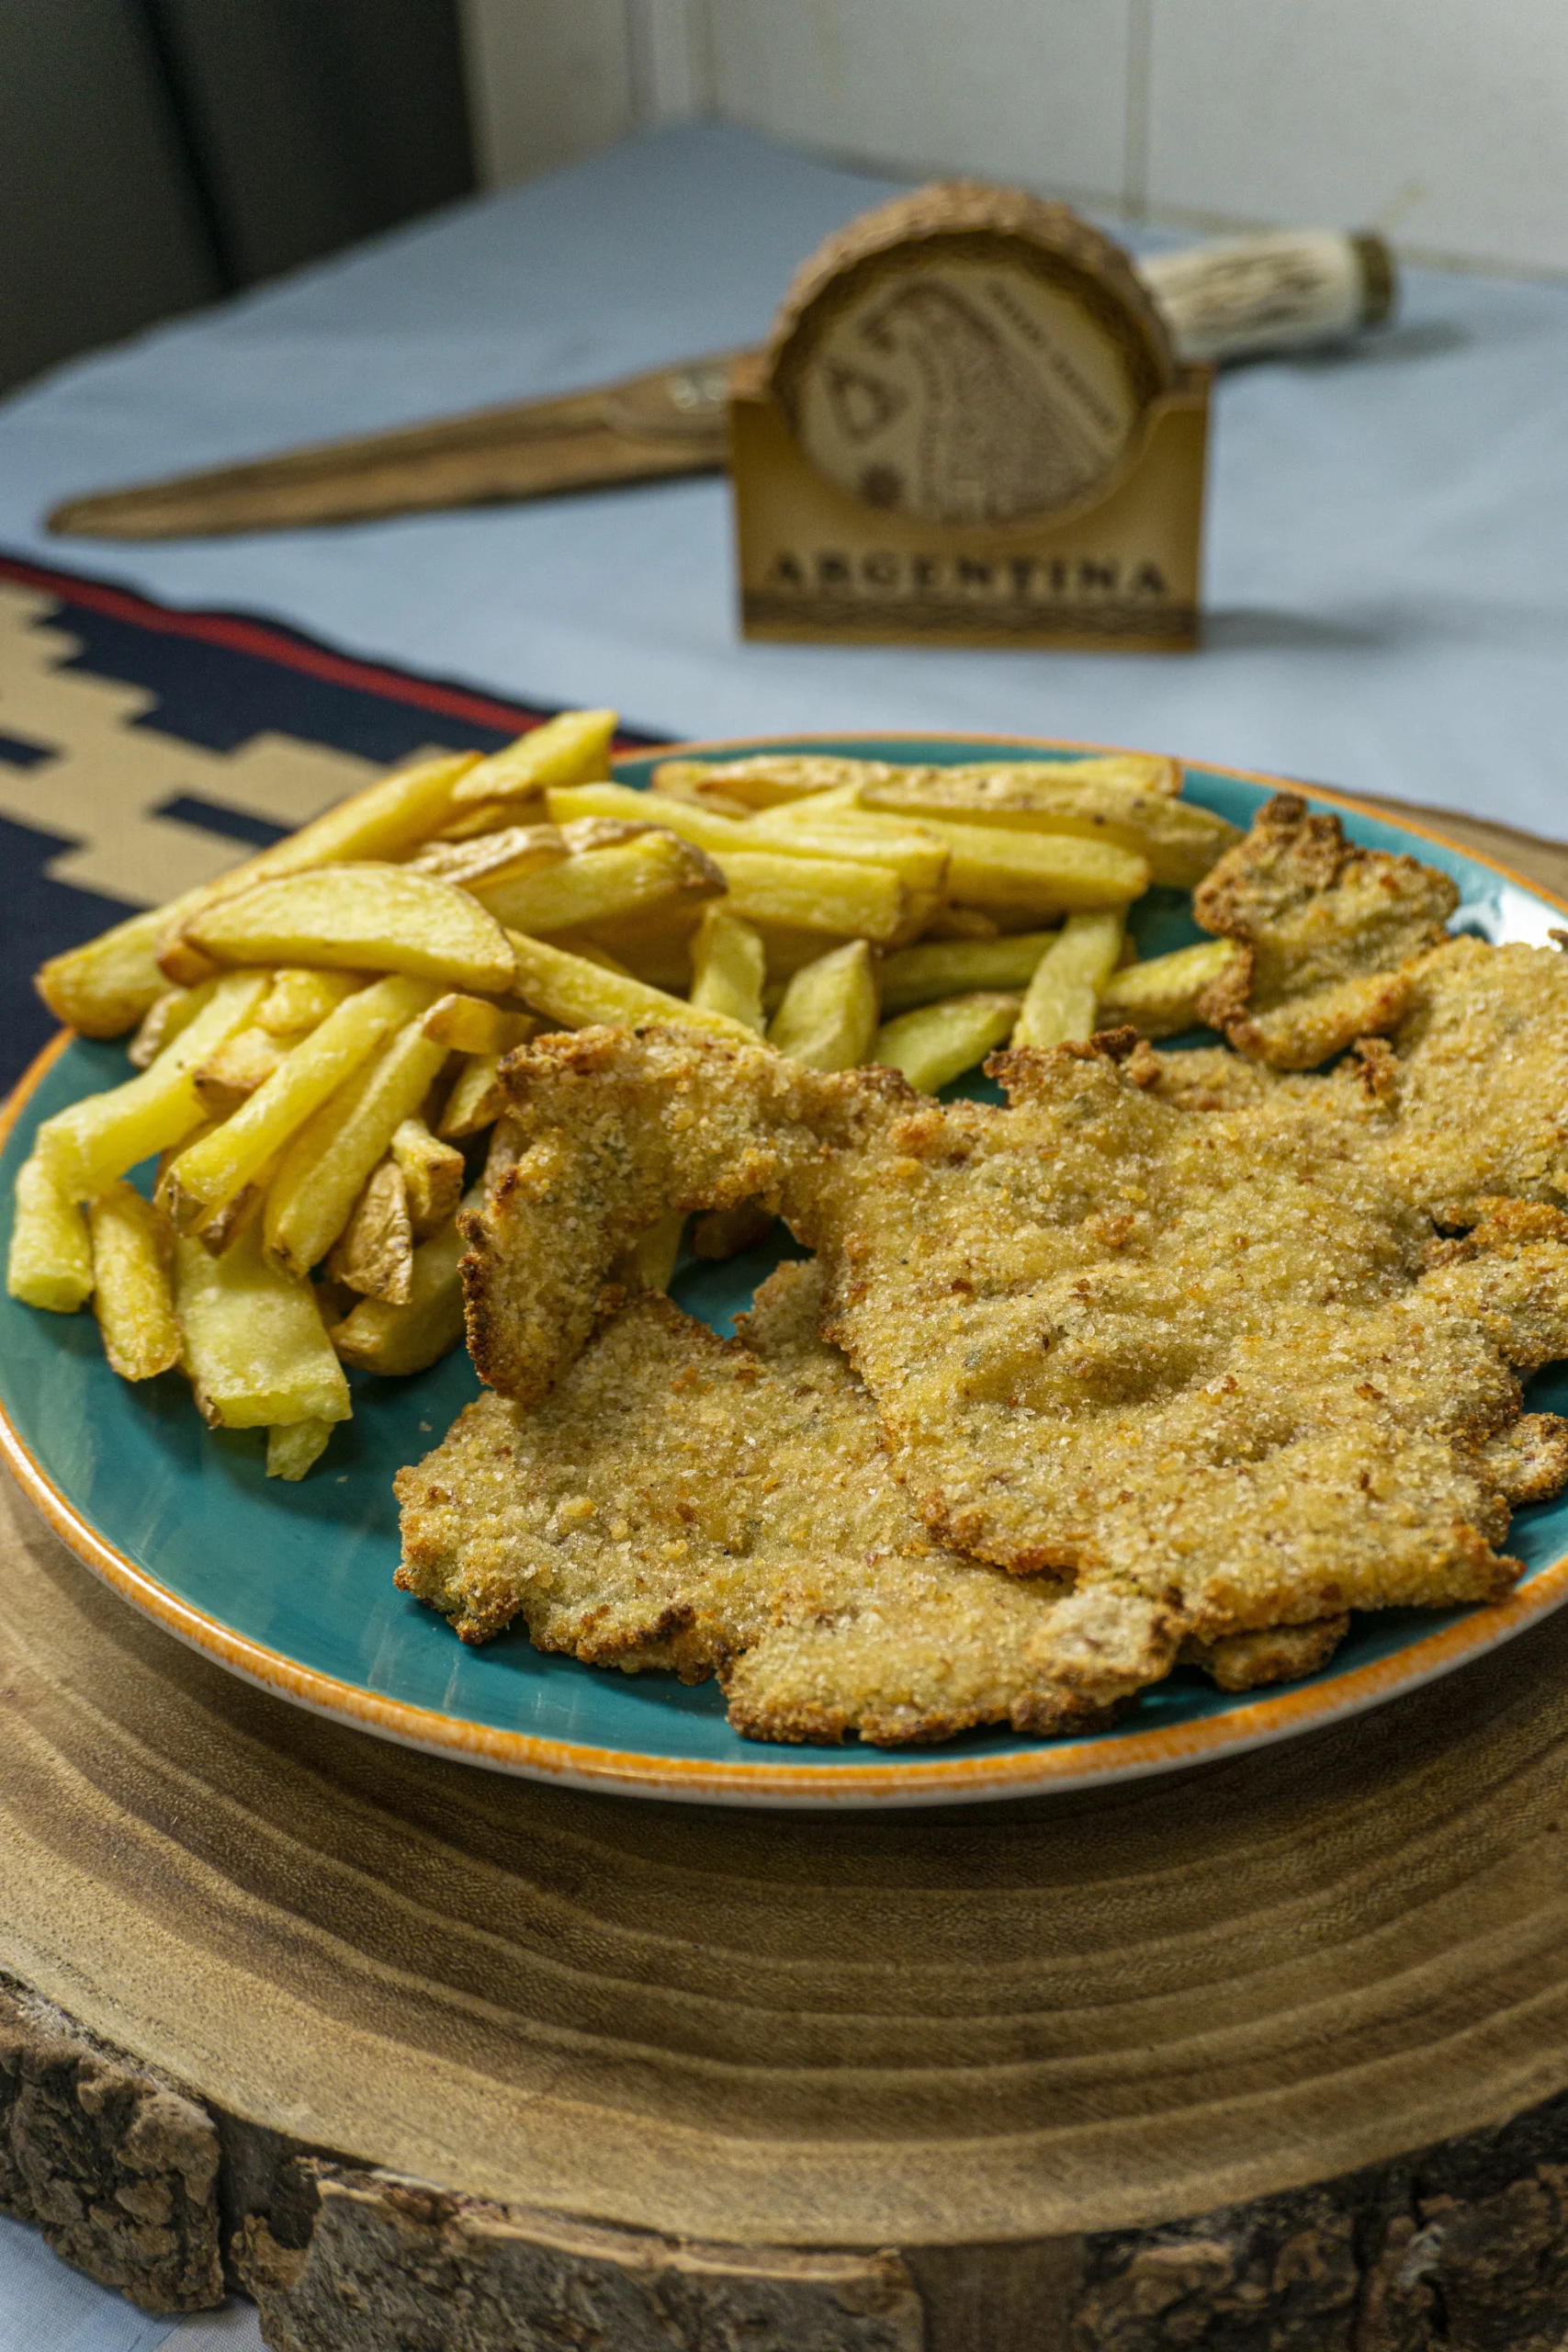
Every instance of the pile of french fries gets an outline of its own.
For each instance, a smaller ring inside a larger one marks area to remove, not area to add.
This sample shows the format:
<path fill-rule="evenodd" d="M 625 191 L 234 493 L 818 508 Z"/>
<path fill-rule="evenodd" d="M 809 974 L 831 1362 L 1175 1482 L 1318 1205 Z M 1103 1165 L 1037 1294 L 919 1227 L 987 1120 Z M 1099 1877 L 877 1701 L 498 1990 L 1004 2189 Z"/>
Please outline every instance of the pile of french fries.
<path fill-rule="evenodd" d="M 61 1020 L 91 1038 L 129 1033 L 135 1076 L 46 1120 L 18 1176 L 7 1287 L 21 1301 L 59 1313 L 94 1303 L 109 1363 L 130 1381 L 181 1366 L 209 1424 L 266 1430 L 268 1475 L 300 1478 L 352 1409 L 344 1364 L 391 1375 L 418 1372 L 457 1344 L 462 1330 L 457 1215 L 502 1107 L 501 1059 L 541 1028 L 671 1021 L 774 1048 L 824 1071 L 881 1062 L 933 1092 L 1006 1042 L 1053 1045 L 1125 1022 L 1156 1037 L 1192 1025 L 1199 997 L 1238 951 L 1222 940 L 1142 963 L 1130 960 L 1125 913 L 1152 882 L 1191 888 L 1236 836 L 1226 822 L 1182 797 L 1175 763 L 1146 755 L 936 768 L 796 753 L 662 763 L 646 794 L 611 781 L 612 711 L 564 713 L 490 757 L 454 754 L 394 772 L 220 879 L 43 966 L 37 985 Z M 678 1222 L 654 1231 L 637 1252 L 641 1280 L 667 1283 L 680 1238 Z M 754 1219 L 705 1219 L 694 1246 L 716 1257 L 753 1238 Z M 145 1192 L 128 1180 L 147 1163 L 157 1171 Z"/>

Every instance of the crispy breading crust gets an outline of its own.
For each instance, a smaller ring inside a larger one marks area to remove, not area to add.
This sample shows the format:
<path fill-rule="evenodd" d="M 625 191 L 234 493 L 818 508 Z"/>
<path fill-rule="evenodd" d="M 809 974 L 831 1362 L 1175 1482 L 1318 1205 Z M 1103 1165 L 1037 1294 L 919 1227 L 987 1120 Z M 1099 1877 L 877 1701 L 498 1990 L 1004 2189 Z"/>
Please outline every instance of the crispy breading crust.
<path fill-rule="evenodd" d="M 604 1327 L 543 1404 L 527 1410 L 490 1395 L 468 1409 L 440 1447 L 397 1480 L 405 1539 L 399 1584 L 447 1614 L 465 1640 L 485 1640 L 520 1615 L 537 1646 L 630 1671 L 665 1667 L 690 1682 L 719 1674 L 733 1726 L 751 1738 L 835 1742 L 852 1733 L 874 1744 L 930 1743 L 987 1722 L 1045 1734 L 1092 1727 L 1120 1698 L 1170 1665 L 1177 1635 L 1167 1612 L 1132 1599 L 1096 1594 L 1088 1606 L 1048 1580 L 1021 1580 L 946 1554 L 925 1535 L 894 1476 L 876 1417 L 851 1369 L 816 1336 L 820 1283 L 814 1266 L 789 1265 L 765 1284 L 738 1341 L 725 1342 L 657 1295 L 638 1298 Z"/>
<path fill-rule="evenodd" d="M 1193 914 L 1203 930 L 1247 944 L 1251 966 L 1229 973 L 1201 1004 L 1201 1016 L 1239 1051 L 1277 1069 L 1303 1070 L 1315 1067 L 1361 1036 L 1391 1031 L 1405 1012 L 1410 986 L 1400 967 L 1438 938 L 1459 899 L 1450 876 L 1411 857 L 1361 849 L 1348 842 L 1337 816 L 1311 812 L 1301 796 L 1281 793 L 1258 810 L 1248 835 L 1220 860 L 1194 894 Z"/>
<path fill-rule="evenodd" d="M 592 1033 L 523 1051 L 509 1066 L 524 1156 L 470 1228 L 480 1372 L 537 1396 L 573 1355 L 614 1254 L 672 1200 L 691 1208 L 764 1193 L 824 1262 L 827 1335 L 843 1347 L 868 1386 L 927 1526 L 954 1550 L 1020 1571 L 1070 1570 L 1086 1611 L 1123 1595 L 1176 1612 L 1184 1634 L 1202 1642 L 1366 1607 L 1495 1598 L 1518 1571 L 1499 1551 L 1508 1510 L 1484 1451 L 1520 1411 L 1515 1366 L 1568 1351 L 1568 1223 L 1492 1216 L 1458 1257 L 1430 1257 L 1431 1226 L 1368 1161 L 1364 1114 L 1333 1116 L 1334 1090 L 1269 1089 L 1258 1102 L 1195 1118 L 1139 1086 L 1133 1038 L 996 1058 L 1013 1106 L 937 1105 L 861 1073 L 781 1072 L 776 1056 L 654 1032 Z M 516 1331 L 491 1347 L 506 1297 L 522 1299 Z"/>

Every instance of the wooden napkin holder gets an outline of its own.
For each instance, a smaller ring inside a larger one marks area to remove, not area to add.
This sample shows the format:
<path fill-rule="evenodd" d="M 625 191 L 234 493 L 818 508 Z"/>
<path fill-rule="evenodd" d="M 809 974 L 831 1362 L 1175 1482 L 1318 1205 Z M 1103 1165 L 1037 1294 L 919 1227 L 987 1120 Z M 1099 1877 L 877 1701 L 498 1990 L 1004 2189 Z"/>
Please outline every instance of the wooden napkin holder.
<path fill-rule="evenodd" d="M 1198 645 L 1201 527 L 1211 369 L 1177 363 L 1164 323 L 1121 250 L 1068 210 L 1013 191 L 949 183 L 897 200 L 851 224 L 807 264 L 785 298 L 768 348 L 737 361 L 728 410 L 742 629 L 749 639 L 1138 651 L 1188 651 Z"/>

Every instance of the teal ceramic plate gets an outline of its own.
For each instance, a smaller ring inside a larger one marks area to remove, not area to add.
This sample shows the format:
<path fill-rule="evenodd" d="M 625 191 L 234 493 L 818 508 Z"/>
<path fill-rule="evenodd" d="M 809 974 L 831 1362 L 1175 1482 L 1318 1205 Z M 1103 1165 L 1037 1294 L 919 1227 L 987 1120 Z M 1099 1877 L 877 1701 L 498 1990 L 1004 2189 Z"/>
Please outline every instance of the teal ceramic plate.
<path fill-rule="evenodd" d="M 1329 1666 L 1312 1679 L 1256 1697 L 1224 1695 L 1185 1668 L 1152 1691 L 1111 1731 L 1051 1742 L 993 1730 L 931 1750 L 770 1747 L 743 1741 L 728 1729 L 716 1685 L 688 1690 L 663 1674 L 627 1676 L 537 1654 L 520 1634 L 472 1650 L 391 1581 L 399 1553 L 391 1476 L 435 1442 L 478 1384 L 462 1352 L 411 1381 L 355 1377 L 355 1414 L 302 1484 L 265 1480 L 262 1433 L 208 1432 L 177 1374 L 131 1388 L 107 1370 L 93 1317 L 45 1315 L 0 1300 L 0 1442 L 25 1488 L 73 1550 L 130 1602 L 230 1668 L 283 1697 L 401 1742 L 502 1770 L 648 1796 L 777 1805 L 920 1804 L 1043 1792 L 1176 1768 L 1326 1724 L 1413 1687 L 1506 1640 L 1568 1598 L 1568 1500 L 1517 1513 L 1510 1545 L 1527 1563 L 1524 1581 L 1504 1605 L 1466 1611 L 1388 1612 L 1361 1618 Z M 1450 870 L 1461 888 L 1461 922 L 1502 940 L 1540 942 L 1568 910 L 1510 873 L 1414 824 L 1400 825 L 1325 793 L 1367 846 L 1413 851 Z M 40 1120 L 80 1096 L 119 1081 L 128 1069 L 120 1046 L 62 1041 L 44 1055 L 12 1099 L 0 1171 L 0 1249 L 8 1241 L 12 1177 Z M 774 739 L 743 748 L 806 748 L 943 763 L 983 756 L 1066 756 L 1087 748 L 1003 738 Z M 722 1331 L 773 1261 L 762 1252 L 725 1265 L 683 1268 L 674 1295 Z M 1203 767 L 1188 771 L 1188 794 L 1245 825 L 1277 780 Z M 1160 952 L 1198 935 L 1175 894 L 1155 894 L 1137 919 L 1144 952 Z M 1532 1385 L 1536 1407 L 1568 1410 L 1568 1366 Z M 625 761 L 617 773 L 644 784 L 649 761 Z"/>

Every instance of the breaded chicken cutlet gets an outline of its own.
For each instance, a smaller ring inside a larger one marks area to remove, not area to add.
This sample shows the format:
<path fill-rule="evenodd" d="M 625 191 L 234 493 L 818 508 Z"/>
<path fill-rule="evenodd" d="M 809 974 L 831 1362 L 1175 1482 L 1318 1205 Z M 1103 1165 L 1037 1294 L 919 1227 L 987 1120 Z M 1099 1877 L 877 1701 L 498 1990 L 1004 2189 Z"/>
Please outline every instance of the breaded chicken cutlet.
<path fill-rule="evenodd" d="M 1356 1057 L 1326 1074 L 1280 1074 L 1219 1047 L 1137 1054 L 1138 1080 L 1166 1102 L 1193 1111 L 1235 1110 L 1287 1101 L 1341 1125 L 1368 1160 L 1411 1204 L 1446 1228 L 1471 1226 L 1498 1196 L 1568 1209 L 1568 957 L 1559 949 L 1460 936 L 1422 953 L 1401 968 L 1404 1011 L 1389 1040 L 1362 1040 Z"/>
<path fill-rule="evenodd" d="M 1450 876 L 1410 856 L 1368 850 L 1348 842 L 1337 816 L 1310 810 L 1301 796 L 1280 793 L 1258 811 L 1247 834 L 1218 860 L 1193 895 L 1193 915 L 1202 930 L 1242 943 L 1247 954 L 1201 1001 L 1202 1017 L 1239 1052 L 1280 1070 L 1312 1069 L 1360 1037 L 1387 1033 L 1403 1018 L 1410 995 L 1404 967 L 1421 951 L 1440 940 L 1460 897 Z"/>
<path fill-rule="evenodd" d="M 1046 1577 L 1020 1578 L 962 1558 L 929 1539 L 892 1470 L 878 1419 L 847 1361 L 819 1338 L 820 1273 L 816 1264 L 786 1264 L 767 1282 L 730 1342 L 653 1294 L 615 1311 L 543 1403 L 529 1410 L 487 1393 L 421 1464 L 399 1474 L 404 1551 L 398 1584 L 447 1615 L 462 1639 L 482 1643 L 520 1616 L 536 1647 L 631 1671 L 665 1668 L 690 1683 L 718 1674 L 735 1729 L 756 1739 L 834 1741 L 852 1733 L 874 1744 L 929 1743 L 986 1723 L 1043 1734 L 1091 1727 L 1122 1692 L 1147 1679 L 1142 1646 L 1115 1655 L 1125 1623 Z M 1328 1657 L 1347 1625 L 1344 1618 L 1188 1652 L 1233 1691 L 1309 1671 Z"/>
<path fill-rule="evenodd" d="M 467 1227 L 470 1343 L 482 1377 L 525 1403 L 542 1398 L 583 1349 L 620 1253 L 662 1213 L 765 1198 L 822 1261 L 825 1335 L 843 1348 L 875 1405 L 899 1476 L 929 1532 L 956 1553 L 1022 1573 L 1062 1572 L 1094 1612 L 1121 1690 L 1133 1656 L 1153 1680 L 1190 1641 L 1207 1644 L 1364 1608 L 1498 1598 L 1518 1571 L 1500 1552 L 1520 1454 L 1517 1373 L 1568 1351 L 1568 1220 L 1548 1206 L 1496 1206 L 1462 1243 L 1437 1243 L 1430 1222 L 1367 1160 L 1357 1125 L 1270 1089 L 1258 1102 L 1196 1117 L 1161 1100 L 1123 1067 L 1133 1038 L 997 1058 L 1011 1107 L 931 1102 L 885 1069 L 822 1077 L 768 1052 L 663 1032 L 589 1031 L 525 1047 L 505 1066 L 516 1155 Z M 1536 1416 L 1530 1491 L 1568 1472 L 1562 1424 Z M 1091 1697 L 1081 1657 L 1062 1654 L 1063 1690 Z"/>

